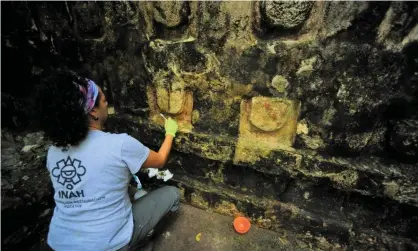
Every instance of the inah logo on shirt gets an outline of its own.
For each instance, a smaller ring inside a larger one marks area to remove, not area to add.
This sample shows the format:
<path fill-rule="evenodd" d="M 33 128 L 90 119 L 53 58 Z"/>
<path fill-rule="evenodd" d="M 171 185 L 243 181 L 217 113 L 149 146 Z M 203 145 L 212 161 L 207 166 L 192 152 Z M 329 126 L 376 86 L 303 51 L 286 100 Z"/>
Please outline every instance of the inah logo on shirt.
<path fill-rule="evenodd" d="M 82 176 L 86 173 L 86 169 L 85 167 L 81 165 L 81 161 L 77 159 L 72 159 L 68 156 L 67 160 L 62 159 L 56 163 L 56 167 L 52 169 L 52 175 L 57 178 L 57 182 L 65 186 L 66 186 L 67 189 L 71 190 L 75 187 L 72 185 L 74 185 L 78 184 L 81 180 L 81 176 Z"/>

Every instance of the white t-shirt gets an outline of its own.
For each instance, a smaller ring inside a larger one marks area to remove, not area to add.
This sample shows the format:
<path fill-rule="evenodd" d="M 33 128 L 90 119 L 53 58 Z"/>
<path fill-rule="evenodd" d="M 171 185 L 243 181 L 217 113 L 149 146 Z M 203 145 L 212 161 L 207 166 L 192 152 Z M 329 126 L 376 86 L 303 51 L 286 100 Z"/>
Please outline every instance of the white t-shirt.
<path fill-rule="evenodd" d="M 56 205 L 50 225 L 48 236 L 48 244 L 55 250 L 116 250 L 128 244 L 132 236 L 133 230 L 133 222 L 132 207 L 127 190 L 131 175 L 137 173 L 151 151 L 137 140 L 126 134 L 113 134 L 100 131 L 90 131 L 86 139 L 78 147 L 71 147 L 66 151 L 53 146 L 49 148 L 47 159 L 47 165 L 55 191 L 54 198 Z"/>

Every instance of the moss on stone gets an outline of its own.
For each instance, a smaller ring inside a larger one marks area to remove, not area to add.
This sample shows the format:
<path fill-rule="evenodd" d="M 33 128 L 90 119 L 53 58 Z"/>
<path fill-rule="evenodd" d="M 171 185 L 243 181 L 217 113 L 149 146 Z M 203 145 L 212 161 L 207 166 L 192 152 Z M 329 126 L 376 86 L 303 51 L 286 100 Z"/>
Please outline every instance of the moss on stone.
<path fill-rule="evenodd" d="M 270 85 L 278 92 L 280 93 L 284 93 L 289 84 L 288 80 L 283 76 L 279 75 L 276 75 L 272 80 Z"/>
<path fill-rule="evenodd" d="M 227 100 L 226 100 L 225 100 L 219 102 L 222 102 L 222 106 L 212 106 L 210 110 L 209 111 L 209 115 L 215 122 L 220 123 L 227 121 L 231 118 L 231 116 L 235 115 L 236 111 L 233 109 L 227 104 Z"/>
<path fill-rule="evenodd" d="M 300 67 L 296 73 L 297 76 L 306 76 L 304 77 L 310 76 L 313 71 L 314 71 L 313 66 L 315 63 L 317 59 L 317 57 L 312 57 L 307 59 L 306 59 L 301 62 Z"/>
<path fill-rule="evenodd" d="M 191 194 L 191 204 L 195 206 L 200 208 L 207 209 L 209 208 L 209 204 L 208 201 L 205 200 L 200 193 L 201 192 L 196 191 Z"/>
<path fill-rule="evenodd" d="M 254 144 L 248 140 L 239 140 L 237 146 L 235 150 L 234 162 L 236 163 L 243 162 L 250 164 L 255 164 L 259 161 L 264 158 L 268 158 L 273 149 L 270 147 L 264 146 L 260 144 L 259 143 L 257 147 L 251 147 L 255 145 Z"/>
<path fill-rule="evenodd" d="M 268 229 L 270 229 L 272 225 L 272 223 L 271 219 L 260 217 L 256 220 L 256 222 L 257 226 Z"/>
<path fill-rule="evenodd" d="M 400 188 L 399 183 L 398 185 L 395 181 L 391 181 L 389 182 L 383 183 L 384 187 L 384 194 L 390 198 L 397 198 L 395 197 L 399 194 Z"/>
<path fill-rule="evenodd" d="M 294 205 L 292 204 L 288 204 L 286 205 L 288 210 L 290 210 L 291 214 L 290 219 L 296 219 L 294 218 L 298 217 L 299 213 L 300 213 L 300 209 Z"/>
<path fill-rule="evenodd" d="M 337 171 L 329 171 L 329 172 L 322 170 L 319 168 L 310 169 L 306 165 L 288 166 L 285 165 L 281 167 L 288 171 L 291 175 L 295 176 L 301 173 L 305 176 L 309 177 L 322 178 L 327 178 L 334 182 L 335 186 L 345 189 L 347 189 L 355 187 L 359 179 L 359 175 L 357 171 L 352 169 L 348 168 L 339 172 Z M 336 160 L 329 160 L 332 161 L 327 164 L 333 164 Z M 320 158 L 320 159 L 326 163 L 325 160 Z"/>
<path fill-rule="evenodd" d="M 314 150 L 325 147 L 325 143 L 323 139 L 316 135 L 312 136 L 313 137 L 303 134 L 300 136 L 303 141 L 307 147 Z"/>
<path fill-rule="evenodd" d="M 211 169 L 210 171 L 206 173 L 205 178 L 210 178 L 214 183 L 219 184 L 224 183 L 223 168 L 224 168 L 223 164 L 220 164 L 219 169 L 214 172 Z"/>
<path fill-rule="evenodd" d="M 340 173 L 335 173 L 327 174 L 326 177 L 328 177 L 333 181 L 340 185 L 340 186 L 344 188 L 348 188 L 352 187 L 356 185 L 359 177 L 357 172 L 353 170 L 347 170 Z"/>
<path fill-rule="evenodd" d="M 200 115 L 199 111 L 195 110 L 193 110 L 192 115 L 192 124 L 194 124 L 199 121 Z"/>
<path fill-rule="evenodd" d="M 180 196 L 181 200 L 185 201 L 185 191 L 184 186 L 183 188 L 180 184 L 180 186 L 178 186 L 180 194 Z"/>
<path fill-rule="evenodd" d="M 300 121 L 297 125 L 296 133 L 299 134 L 308 134 L 309 131 L 308 126 L 305 120 L 301 120 L 303 121 Z"/>
<path fill-rule="evenodd" d="M 214 209 L 215 212 L 218 213 L 225 215 L 233 216 L 234 217 L 241 216 L 245 215 L 243 213 L 239 211 L 234 203 L 228 201 L 222 200 L 221 203 L 217 204 Z"/>
<path fill-rule="evenodd" d="M 180 135 L 175 138 L 176 148 L 185 152 L 192 152 L 202 157 L 214 160 L 227 161 L 231 159 L 232 154 L 234 150 L 234 144 L 228 138 L 216 137 L 204 134 L 194 134 L 195 136 L 191 138 L 186 135 Z"/>

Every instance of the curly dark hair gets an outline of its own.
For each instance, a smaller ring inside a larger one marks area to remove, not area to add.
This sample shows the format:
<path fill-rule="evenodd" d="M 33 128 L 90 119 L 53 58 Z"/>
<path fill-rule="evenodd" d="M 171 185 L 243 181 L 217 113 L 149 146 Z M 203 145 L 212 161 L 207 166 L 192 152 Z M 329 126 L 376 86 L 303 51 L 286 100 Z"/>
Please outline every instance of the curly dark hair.
<path fill-rule="evenodd" d="M 78 84 L 87 86 L 87 80 L 69 72 L 64 72 L 60 71 L 52 74 L 42 80 L 38 90 L 37 105 L 39 110 L 40 126 L 45 133 L 46 137 L 50 139 L 55 146 L 59 147 L 76 146 L 86 138 L 88 131 L 88 116 L 84 111 L 84 98 L 79 89 Z M 96 100 L 95 107 L 99 105 L 100 95 Z"/>

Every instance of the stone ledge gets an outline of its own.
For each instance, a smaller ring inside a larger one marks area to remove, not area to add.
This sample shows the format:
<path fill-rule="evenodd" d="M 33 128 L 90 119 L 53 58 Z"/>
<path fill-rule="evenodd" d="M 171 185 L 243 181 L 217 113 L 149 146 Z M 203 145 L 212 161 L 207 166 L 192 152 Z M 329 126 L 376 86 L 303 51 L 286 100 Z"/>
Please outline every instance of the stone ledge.
<path fill-rule="evenodd" d="M 336 187 L 345 190 L 357 192 L 364 195 L 384 197 L 388 197 L 401 203 L 418 206 L 418 187 L 415 185 L 418 181 L 416 177 L 418 177 L 418 170 L 409 165 L 393 164 L 384 164 L 377 158 L 369 157 L 367 160 L 363 159 L 347 159 L 335 158 L 325 159 L 321 157 L 312 157 L 304 156 L 301 168 L 302 172 L 309 172 L 314 174 L 317 172 L 346 174 L 349 178 L 345 180 L 340 179 L 340 177 L 331 177 Z"/>
<path fill-rule="evenodd" d="M 215 186 L 219 189 L 231 190 L 241 194 L 265 198 L 293 204 L 302 209 L 327 217 L 331 217 L 335 219 L 342 219 L 347 218 L 353 224 L 374 227 L 379 226 L 379 229 L 392 233 L 411 234 L 403 225 L 413 226 L 414 222 L 418 225 L 418 220 L 415 207 L 401 204 L 394 200 L 368 196 L 353 192 L 349 193 L 333 187 L 331 182 L 325 179 L 311 180 L 306 177 L 299 177 L 293 178 L 285 173 L 281 175 L 271 175 L 248 168 L 241 168 L 230 163 L 223 163 L 199 158 L 174 152 L 167 166 L 175 175 L 184 175 L 191 179 L 198 180 L 205 184 Z"/>
<path fill-rule="evenodd" d="M 363 228 L 379 229 L 379 231 L 390 234 L 397 234 L 415 239 L 410 229 L 418 222 L 418 215 L 414 206 L 406 205 L 390 199 L 365 195 L 355 192 L 349 192 L 333 187 L 331 181 L 326 179 L 311 180 L 307 177 L 292 177 L 285 172 L 280 175 L 272 175 L 258 171 L 252 168 L 237 166 L 230 162 L 228 163 L 202 158 L 195 155 L 181 153 L 174 150 L 170 155 L 170 159 L 165 167 L 171 171 L 176 177 L 183 177 L 188 180 L 196 180 L 206 186 L 215 187 L 220 191 L 224 190 L 243 195 L 266 199 L 293 205 L 301 209 L 315 214 L 320 217 L 346 221 L 351 225 Z"/>
<path fill-rule="evenodd" d="M 418 244 L 409 239 L 383 233 L 366 230 L 353 225 L 350 221 L 346 221 L 339 219 L 333 219 L 309 212 L 289 203 L 284 203 L 274 200 L 244 194 L 210 185 L 205 184 L 197 180 L 184 176 L 175 175 L 173 179 L 166 184 L 178 185 L 182 192 L 182 200 L 187 203 L 200 208 L 222 214 L 233 216 L 244 215 L 250 218 L 253 223 L 260 227 L 269 229 L 284 234 L 289 231 L 297 234 L 299 238 L 312 243 L 319 248 L 326 250 L 344 250 L 352 248 L 365 249 L 385 249 L 392 247 L 390 250 L 397 250 L 393 247 L 403 246 L 402 247 L 414 249 L 418 248 Z M 146 187 L 155 187 L 163 185 L 163 183 L 140 176 Z"/>
<path fill-rule="evenodd" d="M 181 188 L 183 201 L 199 208 L 230 216 L 244 215 L 250 218 L 253 223 L 260 227 L 283 233 L 290 231 L 301 234 L 301 239 L 307 239 L 312 240 L 310 233 L 314 233 L 314 236 L 319 238 L 323 237 L 328 248 L 332 247 L 333 250 L 344 250 L 340 243 L 347 243 L 349 238 L 348 225 L 344 225 L 341 221 L 336 221 L 329 219 L 324 220 L 306 211 L 302 210 L 291 204 L 282 203 L 278 201 L 259 198 L 255 196 L 245 195 L 226 189 L 218 189 L 214 186 L 210 186 L 184 176 L 177 176 L 166 184 L 175 185 Z M 143 177 L 140 177 L 146 187 L 154 187 L 162 185 L 162 183 L 151 181 Z"/>
<path fill-rule="evenodd" d="M 232 215 L 238 213 L 248 214 L 257 224 L 276 231 L 289 230 L 303 233 L 304 238 L 312 238 L 322 243 L 332 243 L 340 245 L 349 245 L 353 239 L 352 232 L 368 237 L 357 241 L 362 245 L 380 245 L 384 242 L 391 243 L 398 240 L 390 234 L 398 234 L 414 239 L 413 230 L 418 218 L 413 206 L 406 206 L 394 201 L 390 202 L 357 193 L 349 193 L 345 195 L 342 189 L 332 188 L 330 179 L 325 183 L 319 183 L 322 179 L 316 179 L 312 180 L 310 176 L 292 176 L 287 172 L 276 175 L 251 168 L 237 166 L 230 162 L 207 159 L 204 154 L 201 158 L 196 155 L 174 151 L 167 166 L 175 172 L 174 183 L 184 187 L 186 201 L 194 205 L 215 210 L 220 213 Z M 2 160 L 21 166 L 21 171 L 31 169 L 41 175 L 40 180 L 49 179 L 46 170 L 40 174 L 38 168 L 42 168 L 48 143 L 39 135 L 34 133 L 33 140 L 26 140 L 31 137 L 23 138 L 22 142 L 14 145 L 4 141 L 2 152 Z M 256 184 L 248 190 L 232 189 L 231 180 L 222 180 L 232 178 L 235 172 L 247 172 L 235 182 L 237 188 L 247 184 L 243 181 L 250 177 Z M 337 167 L 326 165 L 321 169 L 328 172 L 341 171 L 340 167 L 348 164 L 335 160 L 328 163 L 338 163 Z M 32 145 L 36 143 L 40 146 L 27 152 L 19 153 L 24 145 Z M 19 176 L 21 184 L 29 184 L 24 189 L 30 189 L 33 179 L 27 179 Z M 140 132 L 149 131 L 161 133 L 162 128 L 151 126 Z M 368 229 L 379 229 L 379 234 L 383 234 L 381 238 L 369 233 Z M 3 164 L 2 172 L 14 172 L 12 166 Z M 412 245 L 408 239 L 398 239 L 402 245 Z M 370 169 L 376 173 L 389 171 L 392 169 Z M 13 163 L 7 159 L 17 153 L 17 159 Z M 370 170 L 359 165 L 356 170 Z M 403 176 L 398 173 L 391 178 L 402 178 Z M 310 172 L 315 171 L 318 167 L 311 166 Z M 186 169 L 183 173 L 179 172 L 183 165 Z M 341 201 L 332 201 L 332 198 L 341 198 Z M 182 163 L 186 158 L 190 163 Z M 47 190 L 40 195 L 48 195 Z M 356 199 L 355 195 L 365 197 Z M 188 173 L 195 168 L 195 173 Z M 331 198 L 329 202 L 323 198 Z M 314 200 L 309 203 L 309 197 Z M 1 185 L 8 185 L 4 181 Z M 31 195 L 37 197 L 39 193 Z M 128 126 L 123 131 L 129 130 Z M 236 170 L 228 175 L 231 170 Z"/>
<path fill-rule="evenodd" d="M 186 133 L 178 132 L 175 139 L 173 148 L 180 152 L 193 154 L 204 158 L 226 162 L 232 160 L 236 144 L 235 139 L 231 137 L 218 135 L 215 137 L 204 134 L 194 133 Z M 134 137 L 138 138 L 144 143 L 153 147 L 159 147 L 163 140 L 164 130 L 162 126 L 153 124 L 141 118 L 128 115 L 120 116 L 112 116 L 109 120 L 109 126 L 111 130 L 120 133 L 127 132 Z"/>
<path fill-rule="evenodd" d="M 369 196 L 387 197 L 404 204 L 418 206 L 418 188 L 414 185 L 418 181 L 413 177 L 418 177 L 418 170 L 411 165 L 387 164 L 377 158 L 359 159 L 326 158 L 318 155 L 314 156 L 303 151 L 297 151 L 293 149 L 279 150 L 270 150 L 265 153 L 259 153 L 254 161 L 250 163 L 234 160 L 234 156 L 236 145 L 236 138 L 225 136 L 214 136 L 198 133 L 179 133 L 175 140 L 173 148 L 177 151 L 227 163 L 233 161 L 235 165 L 251 168 L 264 173 L 275 175 L 289 175 L 294 178 L 306 178 L 316 181 L 327 180 L 331 182 L 332 186 L 343 191 L 354 192 Z M 111 117 L 109 125 L 113 131 L 127 132 L 149 146 L 158 147 L 162 142 L 163 128 L 140 118 L 128 115 Z"/>

